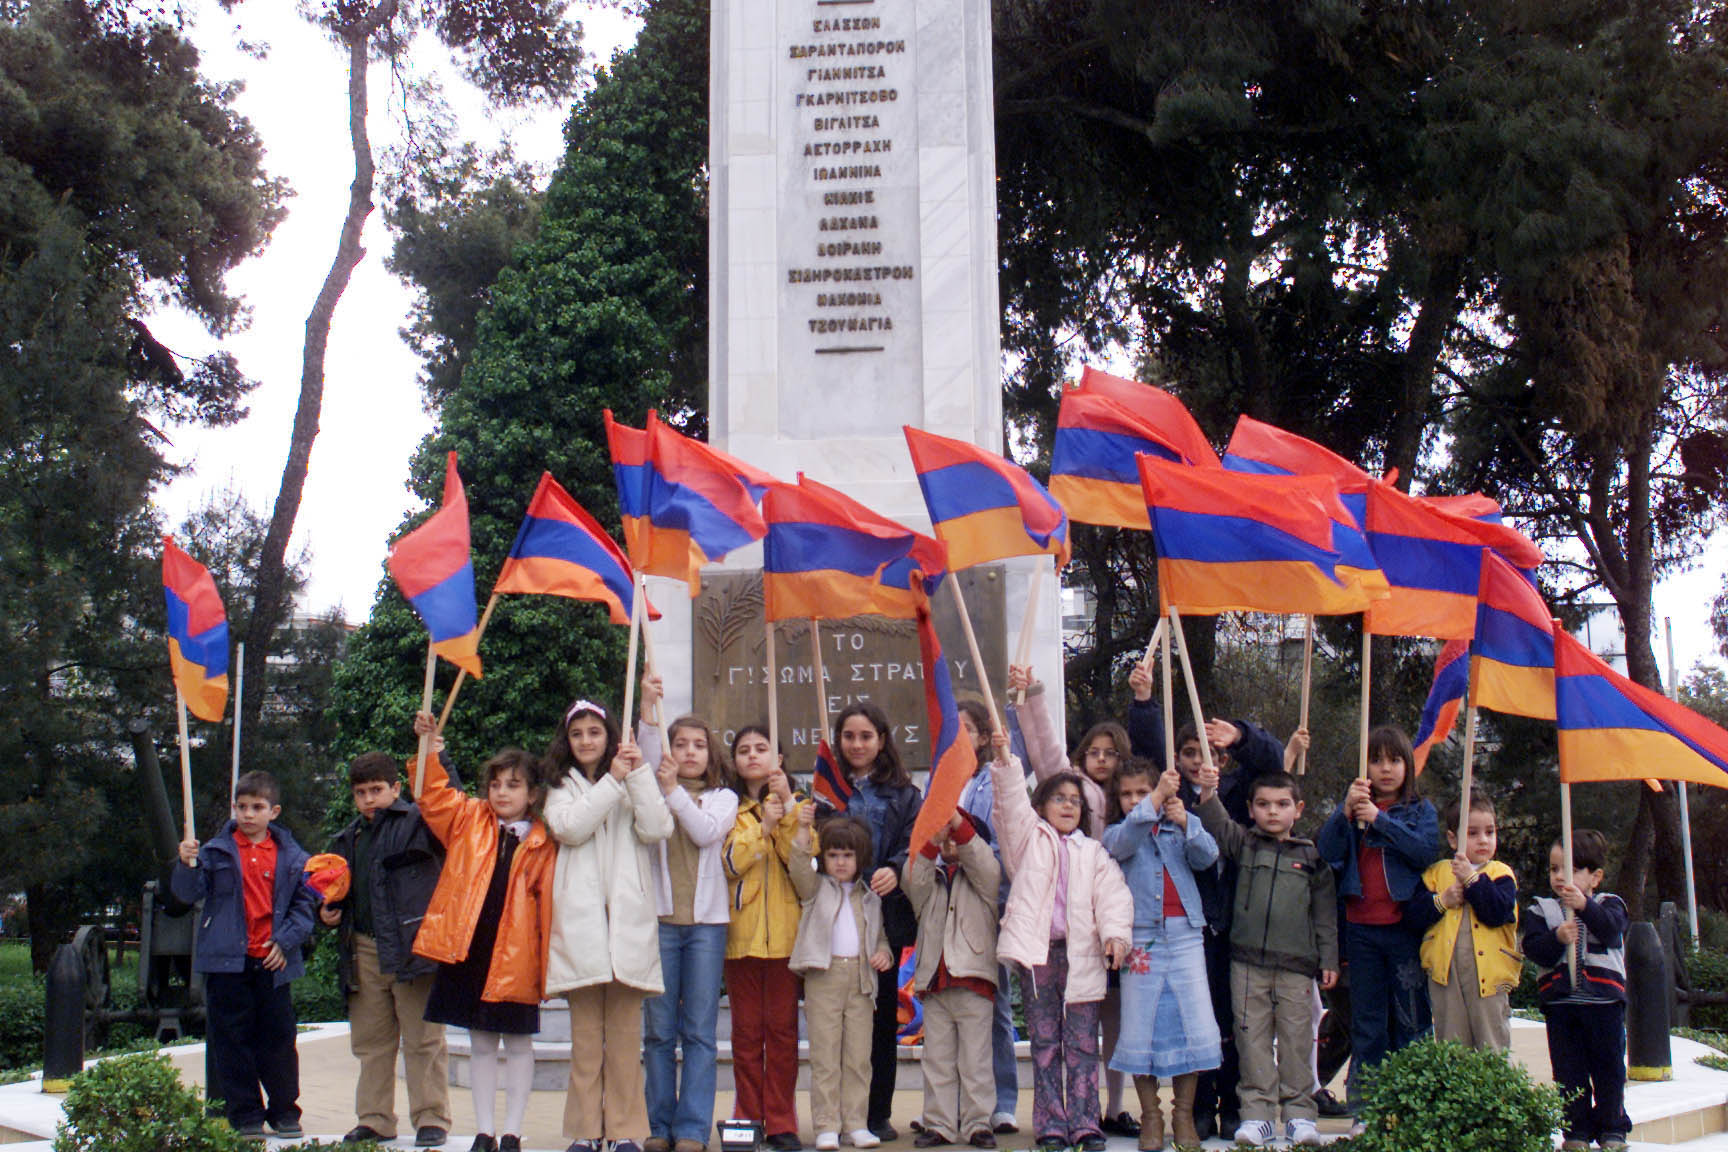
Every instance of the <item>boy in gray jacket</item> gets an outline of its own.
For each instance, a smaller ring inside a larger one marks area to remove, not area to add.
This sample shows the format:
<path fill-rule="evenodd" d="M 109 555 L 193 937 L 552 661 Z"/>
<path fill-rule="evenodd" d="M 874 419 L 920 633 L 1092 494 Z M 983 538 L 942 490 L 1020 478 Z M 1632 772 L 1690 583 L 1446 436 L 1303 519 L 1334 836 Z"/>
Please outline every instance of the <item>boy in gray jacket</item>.
<path fill-rule="evenodd" d="M 801 903 L 801 917 L 788 966 L 805 980 L 805 1009 L 809 1043 L 811 1107 L 818 1151 L 836 1152 L 843 1123 L 855 1148 L 873 1148 L 881 1142 L 867 1127 L 871 1040 L 878 974 L 893 965 L 883 926 L 881 899 L 862 878 L 871 874 L 871 831 L 854 818 L 839 816 L 824 823 L 821 833 L 821 871 L 816 871 L 813 834 L 814 804 L 798 810 L 798 827 L 788 863 L 790 879 Z"/>
<path fill-rule="evenodd" d="M 913 985 L 923 1005 L 924 1034 L 922 1068 L 924 1083 L 923 1129 L 913 1141 L 923 1149 L 967 1140 L 975 1148 L 995 1149 L 991 1115 L 996 1101 L 991 1043 L 997 970 L 997 898 L 1002 868 L 992 852 L 988 831 L 967 813 L 955 812 L 944 832 L 906 862 L 903 885 L 918 917 L 917 962 Z"/>
<path fill-rule="evenodd" d="M 1311 988 L 1317 977 L 1323 990 L 1332 988 L 1338 976 L 1337 909 L 1331 872 L 1311 840 L 1296 838 L 1290 832 L 1304 810 L 1298 782 L 1285 771 L 1262 774 L 1250 785 L 1250 814 L 1255 826 L 1246 830 L 1231 819 L 1218 797 L 1216 768 L 1201 770 L 1198 815 L 1226 858 L 1236 861 L 1237 877 L 1231 928 L 1231 993 L 1241 1071 L 1238 1089 L 1241 1123 L 1235 1135 L 1237 1143 L 1262 1147 L 1273 1139 L 1281 1112 L 1287 1137 L 1295 1144 L 1319 1144 L 1312 1063 L 1313 1023 Z"/>

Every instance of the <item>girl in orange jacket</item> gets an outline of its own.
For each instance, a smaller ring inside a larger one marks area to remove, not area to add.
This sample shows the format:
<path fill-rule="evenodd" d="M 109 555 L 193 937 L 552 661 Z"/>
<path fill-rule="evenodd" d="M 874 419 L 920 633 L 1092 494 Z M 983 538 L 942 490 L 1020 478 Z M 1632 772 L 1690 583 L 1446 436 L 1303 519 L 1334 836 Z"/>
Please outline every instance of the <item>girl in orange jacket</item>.
<path fill-rule="evenodd" d="M 468 1028 L 473 1045 L 472 1092 L 478 1133 L 470 1152 L 518 1152 L 534 1067 L 532 1037 L 539 1027 L 538 1005 L 544 994 L 556 846 L 537 814 L 546 793 L 539 759 L 520 749 L 504 749 L 484 764 L 482 801 L 453 787 L 438 756 L 427 761 L 425 794 L 418 798 L 423 821 L 446 848 L 445 864 L 415 942 L 415 952 L 439 963 L 425 1013 L 428 1021 Z M 496 1054 L 501 1041 L 506 1052 L 504 1136 L 494 1139 L 498 1065 Z M 433 731 L 432 715 L 419 712 L 414 720 L 417 734 Z"/>

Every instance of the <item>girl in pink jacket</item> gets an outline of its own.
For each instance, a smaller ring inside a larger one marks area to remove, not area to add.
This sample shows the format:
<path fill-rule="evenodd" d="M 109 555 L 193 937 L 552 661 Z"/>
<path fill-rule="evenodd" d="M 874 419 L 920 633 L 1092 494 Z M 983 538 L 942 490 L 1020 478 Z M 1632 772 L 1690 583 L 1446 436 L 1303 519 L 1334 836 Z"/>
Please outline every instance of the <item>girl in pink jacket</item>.
<path fill-rule="evenodd" d="M 1129 950 L 1133 918 L 1133 900 L 1119 867 L 1098 842 L 1084 834 L 1089 814 L 1080 776 L 1071 772 L 1059 772 L 1042 781 L 1029 799 L 1019 770 L 999 761 L 993 767 L 995 827 L 1012 884 L 998 939 L 998 957 L 1019 969 L 1034 1068 L 1034 1122 L 1040 1148 L 1054 1150 L 1077 1145 L 1084 1152 L 1102 1152 L 1106 1145 L 1101 1131 L 1098 1092 L 1098 1010 L 1106 991 L 1107 970 L 1118 966 Z"/>

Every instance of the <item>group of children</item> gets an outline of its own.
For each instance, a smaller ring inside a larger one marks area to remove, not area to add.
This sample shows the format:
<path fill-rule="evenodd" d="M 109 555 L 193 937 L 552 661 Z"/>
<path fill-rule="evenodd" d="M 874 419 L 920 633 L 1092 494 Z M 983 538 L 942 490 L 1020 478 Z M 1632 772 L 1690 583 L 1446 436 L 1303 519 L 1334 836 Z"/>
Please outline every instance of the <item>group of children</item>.
<path fill-rule="evenodd" d="M 1039 1148 L 1102 1150 L 1107 1131 L 1132 1131 L 1146 1152 L 1166 1147 L 1159 1080 L 1171 1085 L 1170 1140 L 1184 1147 L 1217 1130 L 1250 1145 L 1318 1142 L 1314 1053 L 1323 993 L 1351 1018 L 1353 1104 L 1365 1070 L 1427 1030 L 1480 1047 L 1508 1047 L 1508 992 L 1519 976 L 1516 880 L 1496 856 L 1493 805 L 1472 793 L 1465 839 L 1442 857 L 1438 814 L 1418 793 L 1409 740 L 1395 728 L 1371 733 L 1369 765 L 1312 842 L 1294 835 L 1304 798 L 1284 762 L 1296 753 L 1246 721 L 1215 721 L 1177 734 L 1177 770 L 1163 771 L 1163 729 L 1145 669 L 1135 669 L 1129 725 L 1098 724 L 1067 757 L 1027 668 L 1009 671 L 1033 783 L 982 705 L 962 703 L 978 765 L 945 829 L 909 859 L 910 833 L 921 801 L 880 708 L 855 702 L 835 718 L 833 740 L 853 793 L 840 813 L 797 792 L 764 727 L 741 727 L 728 748 L 694 715 L 629 740 L 606 707 L 584 698 L 569 706 L 544 757 L 509 748 L 484 763 L 478 798 L 465 794 L 434 755 L 417 806 L 402 797 L 398 761 L 374 752 L 349 768 L 358 815 L 334 843 L 352 873 L 348 896 L 322 905 L 299 877 L 306 855 L 277 824 L 277 788 L 262 772 L 240 778 L 232 823 L 208 843 L 184 842 L 173 883 L 181 898 L 205 900 L 198 966 L 206 975 L 212 1093 L 241 1132 L 298 1134 L 298 1075 L 289 987 L 316 919 L 338 929 L 359 1075 L 353 1141 L 395 1138 L 394 1069 L 401 1051 L 417 1144 L 442 1145 L 451 1126 L 442 1023 L 470 1030 L 477 1152 L 519 1150 L 543 999 L 565 997 L 573 1035 L 564 1128 L 571 1152 L 704 1152 L 713 1126 L 719 999 L 729 992 L 736 1118 L 758 1122 L 775 1152 L 797 1152 L 798 996 L 805 1002 L 816 1148 L 871 1147 L 892 1138 L 900 954 L 916 944 L 914 989 L 923 1006 L 924 1106 L 914 1144 L 994 1148 L 997 1133 L 1018 1130 L 1009 972 L 1017 973 L 1033 1065 L 1033 1126 Z M 1624 904 L 1601 892 L 1602 837 L 1580 832 L 1570 876 L 1556 845 L 1549 884 L 1523 928 L 1522 951 L 1538 964 L 1556 1080 L 1585 1092 L 1566 1109 L 1565 1149 L 1623 1147 Z M 1121 1108 L 1122 1076 L 1133 1078 L 1139 1121 Z M 1116 1081 L 1099 1100 L 1100 1051 Z M 657 707 L 658 683 L 644 682 L 644 710 Z M 494 1104 L 501 1070 L 506 1103 L 501 1123 Z"/>

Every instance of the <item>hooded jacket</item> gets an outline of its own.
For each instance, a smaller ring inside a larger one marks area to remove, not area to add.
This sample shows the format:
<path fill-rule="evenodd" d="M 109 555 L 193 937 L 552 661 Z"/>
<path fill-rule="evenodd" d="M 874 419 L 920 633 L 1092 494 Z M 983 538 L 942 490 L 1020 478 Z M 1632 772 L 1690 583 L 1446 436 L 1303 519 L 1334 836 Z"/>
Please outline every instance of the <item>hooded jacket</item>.
<path fill-rule="evenodd" d="M 458 963 L 467 957 L 499 853 L 502 825 L 489 804 L 452 786 L 440 757 L 427 760 L 425 788 L 419 803 L 422 820 L 447 850 L 444 865 L 413 946 L 416 953 L 438 963 Z M 542 821 L 536 818 L 511 859 L 506 896 L 481 998 L 488 1001 L 536 1004 L 545 998 L 546 948 L 552 917 L 552 871 L 556 850 Z"/>
<path fill-rule="evenodd" d="M 762 802 L 748 798 L 740 800 L 735 824 L 727 838 L 722 854 L 730 913 L 726 959 L 790 957 L 800 921 L 800 903 L 789 874 L 793 838 L 797 832 L 798 808 L 813 801 L 797 797 L 775 826 L 764 827 Z"/>

